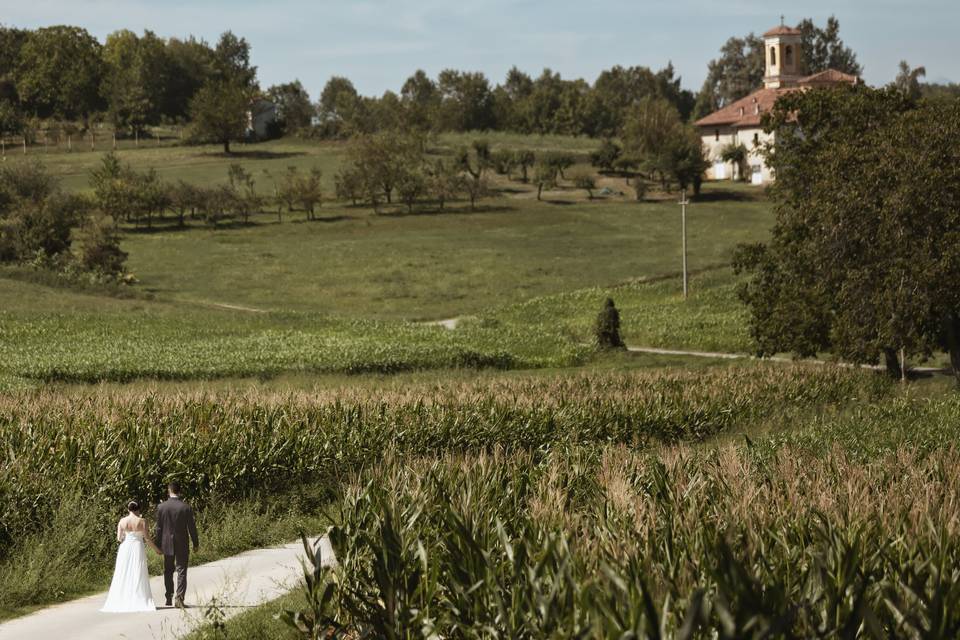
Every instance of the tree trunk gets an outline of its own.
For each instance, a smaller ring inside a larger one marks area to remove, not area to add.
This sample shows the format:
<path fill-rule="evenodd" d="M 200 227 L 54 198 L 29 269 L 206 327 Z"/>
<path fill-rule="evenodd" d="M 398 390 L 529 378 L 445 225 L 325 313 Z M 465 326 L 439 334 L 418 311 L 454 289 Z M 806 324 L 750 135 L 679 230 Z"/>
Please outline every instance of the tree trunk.
<path fill-rule="evenodd" d="M 230 140 L 228 139 L 223 140 L 224 152 L 226 154 L 230 154 Z"/>
<path fill-rule="evenodd" d="M 897 354 L 896 350 L 892 348 L 884 348 L 883 353 L 885 361 L 886 370 L 891 379 L 898 380 L 903 376 L 903 370 Z"/>
<path fill-rule="evenodd" d="M 537 200 L 540 201 L 541 199 L 543 186 L 542 182 L 538 184 L 537 196 Z"/>

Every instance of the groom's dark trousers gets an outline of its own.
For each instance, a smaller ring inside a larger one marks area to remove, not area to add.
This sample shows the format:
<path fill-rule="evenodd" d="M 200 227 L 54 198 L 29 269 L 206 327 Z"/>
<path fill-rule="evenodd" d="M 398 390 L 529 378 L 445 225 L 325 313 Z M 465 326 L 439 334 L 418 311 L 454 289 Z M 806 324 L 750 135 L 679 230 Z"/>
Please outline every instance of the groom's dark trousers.
<path fill-rule="evenodd" d="M 187 572 L 190 550 L 190 541 L 196 548 L 199 544 L 194 515 L 191 507 L 177 497 L 171 497 L 157 507 L 155 539 L 164 556 L 164 575 L 165 595 L 168 602 L 174 594 L 174 570 L 177 574 L 176 589 L 176 597 L 182 601 L 185 596 L 187 584 Z"/>

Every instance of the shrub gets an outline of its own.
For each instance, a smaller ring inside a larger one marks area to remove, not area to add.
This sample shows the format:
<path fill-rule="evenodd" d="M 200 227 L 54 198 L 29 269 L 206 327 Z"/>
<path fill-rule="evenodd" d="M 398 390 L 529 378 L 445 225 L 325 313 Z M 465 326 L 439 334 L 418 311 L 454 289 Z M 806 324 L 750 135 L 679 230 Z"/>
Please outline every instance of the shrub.
<path fill-rule="evenodd" d="M 621 157 L 622 150 L 616 143 L 609 139 L 605 139 L 598 150 L 590 154 L 591 165 L 605 171 L 610 171 L 614 169 L 617 161 Z"/>
<path fill-rule="evenodd" d="M 619 313 L 615 306 L 614 302 L 611 298 L 607 298 L 602 309 L 597 318 L 595 325 L 594 332 L 597 345 L 603 349 L 624 348 L 625 346 L 620 334 L 620 320 Z"/>

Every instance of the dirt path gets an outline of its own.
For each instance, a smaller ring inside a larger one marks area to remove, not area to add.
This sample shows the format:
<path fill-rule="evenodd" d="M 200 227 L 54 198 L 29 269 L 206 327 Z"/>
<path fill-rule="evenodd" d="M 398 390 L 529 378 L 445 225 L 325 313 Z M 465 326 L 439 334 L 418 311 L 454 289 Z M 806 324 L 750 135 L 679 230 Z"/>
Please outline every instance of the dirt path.
<path fill-rule="evenodd" d="M 791 358 L 774 356 L 762 358 L 742 353 L 717 352 L 682 350 L 645 347 L 627 347 L 627 351 L 660 355 L 670 355 L 718 359 L 740 359 L 755 360 L 767 362 L 792 363 L 796 362 L 819 365 L 831 365 L 850 368 L 860 368 L 872 370 L 885 370 L 885 366 L 879 365 L 862 364 L 858 365 L 849 363 L 809 359 L 795 360 Z M 930 367 L 910 367 L 908 371 L 926 373 L 945 372 L 944 368 Z"/>
<path fill-rule="evenodd" d="M 301 562 L 304 552 L 302 544 L 298 542 L 279 547 L 259 549 L 191 568 L 188 573 L 187 610 L 162 607 L 164 590 L 161 576 L 151 578 L 151 587 L 158 610 L 152 613 L 108 614 L 99 612 L 107 594 L 102 593 L 49 607 L 23 617 L 0 624 L 0 640 L 59 638 L 73 640 L 94 640 L 129 639 L 162 640 L 180 638 L 202 623 L 205 606 L 215 598 L 225 614 L 231 616 L 280 596 L 295 587 L 302 575 Z M 324 555 L 324 562 L 330 562 L 330 555 Z"/>

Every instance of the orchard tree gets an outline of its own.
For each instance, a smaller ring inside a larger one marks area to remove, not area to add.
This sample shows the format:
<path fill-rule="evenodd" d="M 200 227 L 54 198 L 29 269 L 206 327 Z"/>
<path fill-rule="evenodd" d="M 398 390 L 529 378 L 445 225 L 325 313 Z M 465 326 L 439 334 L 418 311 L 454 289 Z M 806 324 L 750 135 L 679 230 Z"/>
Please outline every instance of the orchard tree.
<path fill-rule="evenodd" d="M 245 87 L 234 82 L 216 81 L 201 88 L 191 102 L 190 111 L 195 134 L 200 138 L 223 143 L 224 153 L 230 154 L 230 141 L 242 139 L 247 130 L 247 116 L 250 105 L 250 93 Z"/>

